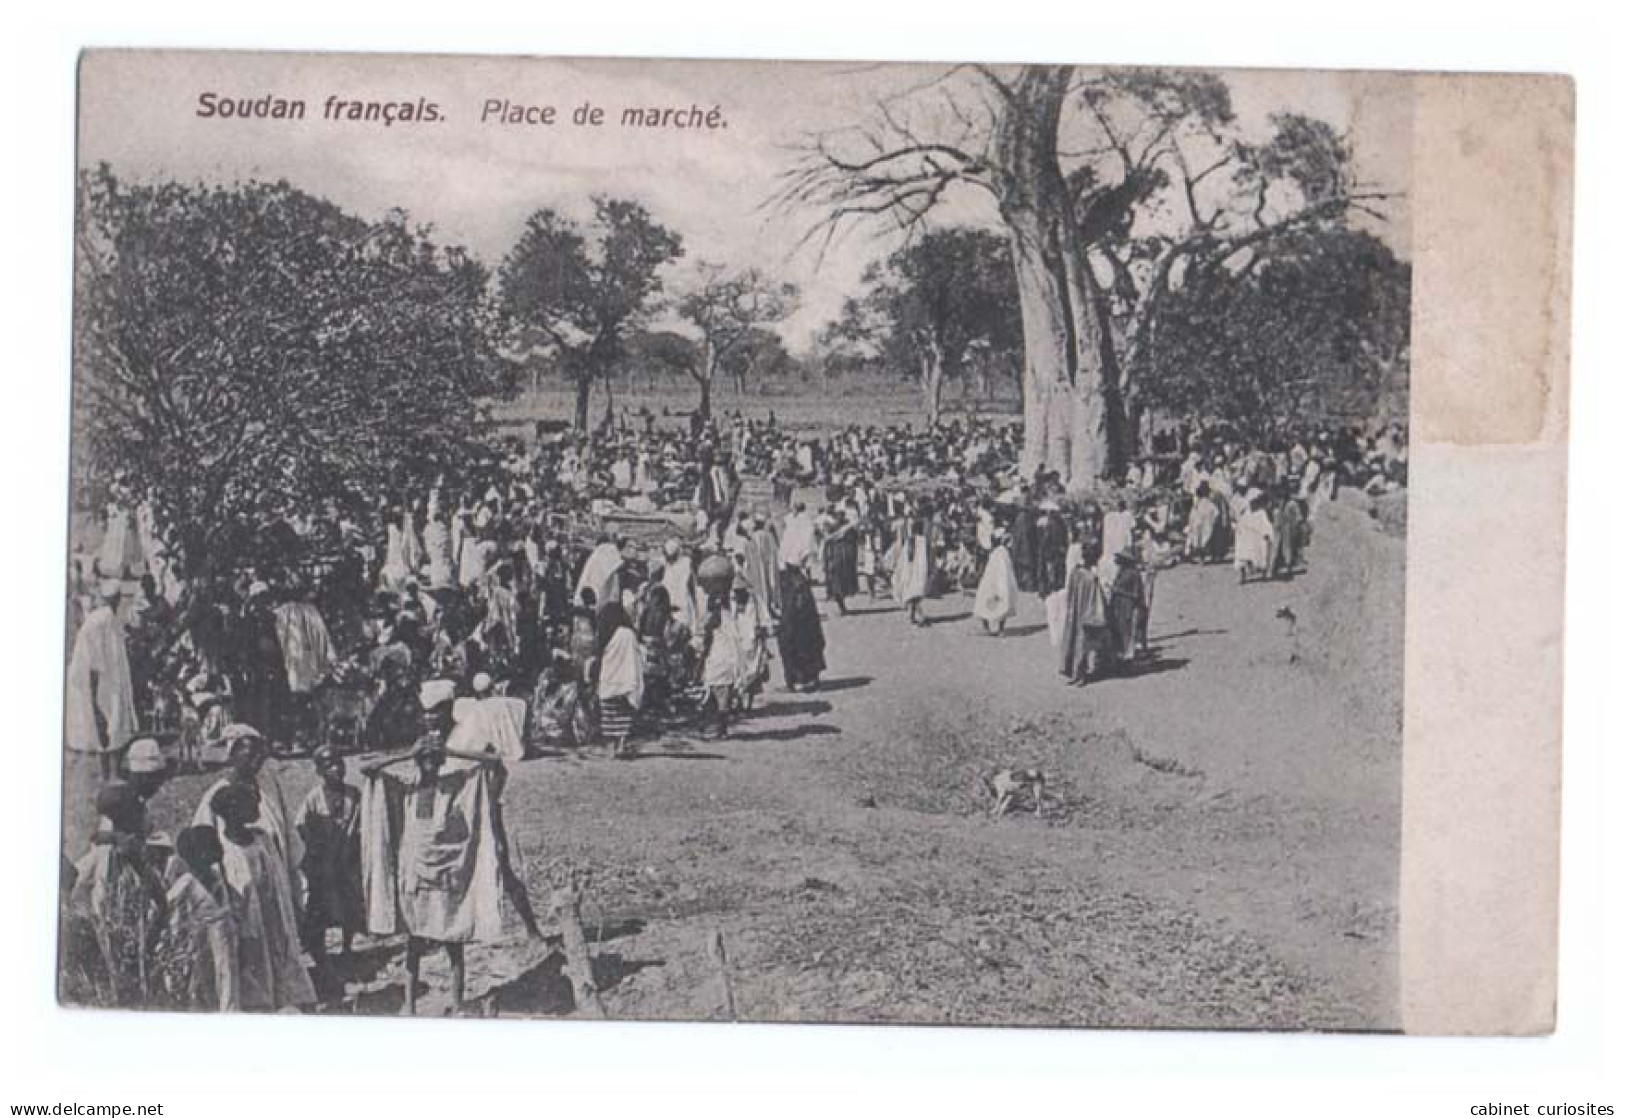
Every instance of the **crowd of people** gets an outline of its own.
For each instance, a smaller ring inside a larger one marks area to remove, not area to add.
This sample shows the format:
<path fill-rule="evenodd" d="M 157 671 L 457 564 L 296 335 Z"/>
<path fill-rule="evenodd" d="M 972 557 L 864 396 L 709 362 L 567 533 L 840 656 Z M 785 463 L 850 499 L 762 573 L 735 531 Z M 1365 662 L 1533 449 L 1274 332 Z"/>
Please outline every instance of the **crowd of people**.
<path fill-rule="evenodd" d="M 1302 568 L 1316 511 L 1344 485 L 1376 494 L 1405 486 L 1406 452 L 1401 428 L 1242 431 L 1221 423 L 1190 423 L 1158 433 L 1122 483 L 1097 494 L 1069 494 L 1054 474 L 1020 475 L 1020 424 L 968 418 L 929 428 L 850 426 L 825 434 L 792 431 L 770 416 L 662 425 L 649 413 L 598 431 L 503 439 L 411 492 L 339 493 L 317 508 L 292 508 L 270 495 L 237 534 L 231 562 L 183 564 L 168 553 L 139 494 L 119 487 L 73 557 L 65 745 L 96 772 L 81 796 L 97 815 L 88 851 L 65 865 L 65 973 L 83 998 L 107 1004 L 277 1010 L 317 1006 L 343 994 L 328 955 L 358 934 L 407 935 L 407 1008 L 415 1007 L 422 953 L 443 944 L 452 962 L 454 1004 L 462 995 L 462 944 L 499 934 L 504 904 L 536 935 L 536 918 L 510 856 L 500 799 L 510 766 L 529 757 L 590 750 L 629 759 L 648 738 L 679 733 L 726 737 L 778 669 L 786 690 L 816 690 L 828 665 L 819 590 L 837 614 L 886 596 L 912 626 L 930 627 L 933 598 L 971 592 L 981 631 L 1002 636 L 1025 594 L 1041 601 L 1060 676 L 1078 685 L 1146 657 L 1157 574 L 1175 563 L 1233 563 L 1241 581 L 1292 577 Z M 193 824 L 171 838 L 149 828 L 145 805 L 168 778 L 217 766 L 224 774 L 200 799 Z M 317 786 L 295 806 L 264 762 L 275 755 L 310 757 Z M 351 785 L 346 753 L 374 756 Z"/>

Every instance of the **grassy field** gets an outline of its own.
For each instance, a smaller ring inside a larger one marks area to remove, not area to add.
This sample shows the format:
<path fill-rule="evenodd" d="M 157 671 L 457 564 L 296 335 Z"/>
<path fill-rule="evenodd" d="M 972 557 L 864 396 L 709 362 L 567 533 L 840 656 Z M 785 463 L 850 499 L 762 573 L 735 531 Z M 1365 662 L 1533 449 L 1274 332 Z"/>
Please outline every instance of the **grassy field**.
<path fill-rule="evenodd" d="M 739 410 L 751 418 L 766 418 L 770 410 L 780 423 L 799 431 L 824 434 L 856 422 L 866 425 L 924 425 L 925 411 L 920 392 L 906 383 L 893 389 L 868 385 L 857 387 L 835 383 L 825 392 L 808 386 L 795 392 L 749 393 L 741 396 L 729 390 L 718 390 L 713 397 L 713 411 L 718 414 Z M 573 392 L 559 387 L 527 392 L 492 410 L 497 421 L 528 423 L 540 419 L 570 419 L 574 412 Z M 666 411 L 686 415 L 697 403 L 697 391 L 690 385 L 617 391 L 613 397 L 618 411 L 646 407 L 660 417 Z M 943 404 L 946 417 L 978 414 L 1012 420 L 1019 417 L 1019 402 L 1013 399 L 963 400 L 951 391 Z M 590 413 L 595 423 L 602 418 L 608 397 L 601 389 L 594 392 Z"/>

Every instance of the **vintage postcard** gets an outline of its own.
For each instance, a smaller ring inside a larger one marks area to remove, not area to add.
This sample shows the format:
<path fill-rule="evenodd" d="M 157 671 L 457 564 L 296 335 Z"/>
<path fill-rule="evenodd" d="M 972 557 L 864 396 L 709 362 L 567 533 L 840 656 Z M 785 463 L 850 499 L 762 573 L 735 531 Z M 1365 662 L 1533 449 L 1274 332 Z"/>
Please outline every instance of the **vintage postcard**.
<path fill-rule="evenodd" d="M 59 977 L 63 1005 L 143 1010 L 1475 1033 L 1543 1033 L 1555 1025 L 1557 843 L 1573 88 L 1563 77 L 1010 65 L 731 62 L 97 50 L 80 60 Z"/>

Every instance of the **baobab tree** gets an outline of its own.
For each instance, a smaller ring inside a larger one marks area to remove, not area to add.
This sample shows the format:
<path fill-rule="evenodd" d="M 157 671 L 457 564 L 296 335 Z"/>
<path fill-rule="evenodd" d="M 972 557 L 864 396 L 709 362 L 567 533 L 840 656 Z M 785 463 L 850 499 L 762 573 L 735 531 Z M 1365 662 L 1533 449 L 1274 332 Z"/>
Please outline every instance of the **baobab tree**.
<path fill-rule="evenodd" d="M 1015 68 L 972 67 L 951 69 L 934 88 L 944 102 L 922 126 L 897 101 L 877 104 L 876 119 L 848 130 L 814 137 L 797 166 L 789 171 L 777 202 L 820 209 L 820 226 L 830 238 L 851 220 L 878 219 L 907 231 L 919 226 L 955 187 L 970 186 L 991 197 L 1010 247 L 1022 319 L 1024 442 L 1020 468 L 1027 474 L 1050 468 L 1072 485 L 1091 486 L 1121 465 L 1125 435 L 1120 390 L 1101 361 L 1102 302 L 1077 229 L 1077 215 L 1060 156 L 1061 119 L 1075 77 L 1072 66 L 1034 66 Z"/>
<path fill-rule="evenodd" d="M 775 199 L 780 205 L 812 207 L 820 216 L 810 235 L 831 238 L 847 224 L 871 219 L 912 235 L 945 200 L 968 187 L 990 200 L 1010 246 L 1020 304 L 1023 347 L 1024 473 L 1050 468 L 1072 485 L 1086 487 L 1121 470 L 1131 446 L 1123 377 L 1142 370 L 1143 341 L 1165 294 L 1186 266 L 1221 267 L 1278 229 L 1334 220 L 1381 197 L 1354 182 L 1347 143 L 1324 124 L 1288 115 L 1276 117 L 1274 137 L 1258 145 L 1239 136 L 1222 78 L 1135 72 L 1085 75 L 1068 66 L 951 68 L 938 79 L 876 104 L 872 119 L 811 139 Z M 1190 208 L 1187 220 L 1171 234 L 1147 218 L 1177 190 Z"/>
<path fill-rule="evenodd" d="M 1068 173 L 1079 230 L 1097 270 L 1104 276 L 1102 362 L 1117 367 L 1130 427 L 1135 430 L 1154 375 L 1152 341 L 1171 293 L 1188 282 L 1209 282 L 1218 271 L 1245 271 L 1279 238 L 1340 237 L 1352 215 L 1363 214 L 1380 222 L 1390 194 L 1357 178 L 1350 141 L 1325 123 L 1291 112 L 1273 113 L 1263 137 L 1244 136 L 1235 115 L 1229 86 L 1219 74 L 1192 71 L 1112 70 L 1079 81 L 1073 101 L 1088 141 L 1068 153 Z"/>

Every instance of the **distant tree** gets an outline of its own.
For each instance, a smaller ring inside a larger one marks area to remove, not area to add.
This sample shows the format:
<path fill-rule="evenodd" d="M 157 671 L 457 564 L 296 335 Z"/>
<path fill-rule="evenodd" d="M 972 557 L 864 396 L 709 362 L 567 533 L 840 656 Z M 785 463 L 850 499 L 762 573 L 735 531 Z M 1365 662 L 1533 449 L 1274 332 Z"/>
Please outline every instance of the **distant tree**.
<path fill-rule="evenodd" d="M 399 212 L 369 222 L 283 183 L 252 182 L 226 187 L 123 184 L 104 166 L 80 174 L 75 264 L 76 492 L 97 497 L 114 484 L 130 499 L 149 501 L 170 556 L 189 572 L 232 565 L 256 517 L 273 505 L 288 511 L 313 511 L 329 499 L 426 479 L 462 454 L 476 433 L 478 399 L 512 389 L 512 371 L 493 350 L 486 270 L 462 249 L 437 244 Z"/>
<path fill-rule="evenodd" d="M 594 196 L 592 223 L 586 228 L 550 209 L 537 210 L 527 221 L 521 237 L 498 270 L 500 302 L 521 349 L 546 351 L 576 390 L 574 420 L 578 429 L 587 429 L 593 383 L 608 378 L 625 355 L 626 340 L 651 316 L 662 288 L 661 270 L 683 254 L 681 236 L 658 223 L 639 202 Z"/>
<path fill-rule="evenodd" d="M 1150 367 L 1145 388 L 1149 404 L 1174 411 L 1208 413 L 1248 425 L 1262 418 L 1295 420 L 1382 413 L 1403 406 L 1409 376 L 1410 269 L 1382 241 L 1364 232 L 1335 229 L 1307 229 L 1278 236 L 1237 268 L 1202 271 L 1168 297 L 1147 358 Z"/>
<path fill-rule="evenodd" d="M 764 390 L 769 383 L 789 381 L 797 375 L 797 363 L 786 347 L 780 335 L 775 331 L 757 326 L 747 331 L 732 348 L 724 363 L 724 367 L 732 379 L 737 393 L 744 394 L 749 385 L 756 385 L 759 390 Z"/>
<path fill-rule="evenodd" d="M 626 362 L 629 367 L 639 368 L 655 379 L 665 376 L 675 376 L 701 382 L 704 372 L 705 357 L 701 345 L 688 336 L 669 330 L 644 329 L 630 336 L 626 344 Z"/>
<path fill-rule="evenodd" d="M 983 229 L 947 228 L 930 231 L 893 253 L 884 263 L 870 268 L 864 277 L 869 289 L 861 299 L 844 306 L 838 332 L 854 340 L 866 337 L 886 367 L 907 369 L 920 386 L 928 425 L 940 420 L 945 382 L 964 373 L 981 351 L 1007 354 L 1020 352 L 1022 327 L 1013 271 L 1005 239 Z"/>
<path fill-rule="evenodd" d="M 676 301 L 677 313 L 695 328 L 699 336 L 700 360 L 689 369 L 700 390 L 698 409 L 703 416 L 710 416 L 712 390 L 718 375 L 725 372 L 733 377 L 736 394 L 744 395 L 748 378 L 758 362 L 741 348 L 754 337 L 760 346 L 760 329 L 783 321 L 794 310 L 797 291 L 794 285 L 772 281 L 755 268 L 729 272 L 716 264 L 701 264 L 697 281 L 690 290 Z"/>

